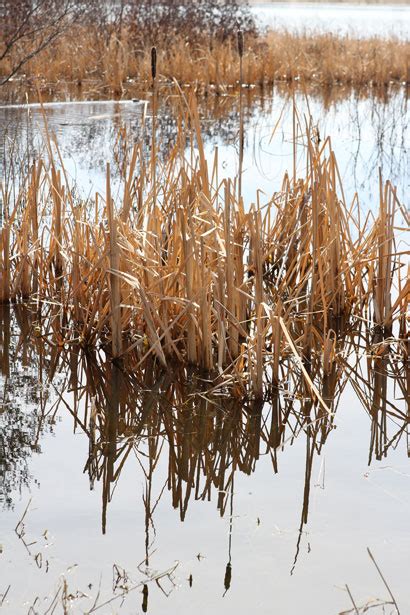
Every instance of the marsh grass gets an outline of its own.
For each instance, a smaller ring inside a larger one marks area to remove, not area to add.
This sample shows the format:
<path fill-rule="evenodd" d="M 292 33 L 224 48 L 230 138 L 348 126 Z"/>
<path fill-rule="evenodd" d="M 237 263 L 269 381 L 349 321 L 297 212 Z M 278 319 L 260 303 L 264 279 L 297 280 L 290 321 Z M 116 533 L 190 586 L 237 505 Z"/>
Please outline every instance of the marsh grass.
<path fill-rule="evenodd" d="M 245 203 L 239 196 L 238 178 L 219 180 L 217 153 L 207 161 L 203 144 L 196 98 L 180 94 L 178 133 L 166 158 L 158 157 L 154 133 L 147 165 L 144 142 L 133 143 L 122 171 L 122 197 L 114 203 L 110 165 L 106 170 L 106 193 L 84 202 L 74 197 L 55 138 L 47 132 L 47 158 L 34 162 L 15 193 L 16 185 L 2 185 L 3 221 L 0 238 L 0 290 L 1 302 L 30 302 L 38 312 L 38 332 L 58 347 L 77 344 L 86 350 L 102 346 L 109 355 L 122 363 L 132 357 L 138 367 L 152 360 L 168 370 L 172 365 L 193 366 L 229 386 L 237 397 L 247 393 L 262 399 L 267 373 L 277 377 L 279 357 L 285 352 L 295 357 L 312 394 L 327 412 L 331 411 L 310 376 L 311 364 L 319 359 L 331 369 L 335 339 L 353 323 L 362 320 L 388 338 L 396 321 L 400 324 L 400 353 L 406 353 L 408 292 L 403 256 L 397 253 L 395 218 L 403 210 L 391 183 L 380 180 L 380 208 L 377 217 L 368 216 L 363 222 L 355 217 L 355 199 L 350 207 L 345 201 L 331 141 L 318 142 L 309 119 L 302 119 L 294 109 L 298 135 L 305 134 L 306 175 L 298 180 L 296 170 L 284 176 L 281 188 L 265 203 Z"/>
<path fill-rule="evenodd" d="M 410 42 L 397 39 L 357 39 L 326 34 L 310 35 L 271 31 L 259 36 L 244 36 L 241 59 L 243 84 L 265 86 L 280 82 L 316 83 L 327 86 L 334 84 L 353 86 L 359 88 L 384 87 L 392 83 L 409 83 Z M 15 81 L 22 79 L 27 86 L 32 81 L 57 88 L 67 82 L 84 85 L 91 81 L 97 85 L 104 85 L 109 91 L 120 95 L 132 84 L 138 84 L 140 88 L 148 90 L 151 82 L 151 45 L 140 40 L 136 42 L 125 26 L 119 31 L 107 32 L 91 25 L 81 26 L 77 24 L 26 65 L 23 74 L 16 76 Z M 215 88 L 222 93 L 226 87 L 236 87 L 240 79 L 237 44 L 230 38 L 224 41 L 201 38 L 191 41 L 182 36 L 176 35 L 157 40 L 159 74 L 158 81 L 165 82 L 176 79 L 182 84 L 190 84 L 205 91 Z M 0 67 L 0 73 L 8 74 L 7 58 Z"/>

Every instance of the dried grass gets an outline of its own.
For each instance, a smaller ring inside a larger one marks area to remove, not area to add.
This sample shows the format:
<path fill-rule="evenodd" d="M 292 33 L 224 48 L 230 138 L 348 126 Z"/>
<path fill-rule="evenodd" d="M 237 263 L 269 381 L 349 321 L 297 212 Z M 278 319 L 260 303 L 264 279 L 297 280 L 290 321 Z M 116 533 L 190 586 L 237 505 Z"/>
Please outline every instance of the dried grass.
<path fill-rule="evenodd" d="M 246 84 L 268 85 L 278 81 L 293 82 L 352 85 L 359 88 L 409 82 L 410 42 L 397 39 L 357 39 L 329 34 L 312 35 L 270 31 L 265 35 L 244 38 L 242 59 L 242 81 Z M 41 53 L 26 64 L 20 77 L 26 84 L 34 80 L 38 83 L 52 84 L 58 88 L 69 82 L 82 85 L 90 81 L 106 86 L 112 92 L 119 94 L 131 83 L 136 83 L 142 88 L 148 88 L 151 81 L 151 46 L 135 42 L 127 28 L 123 27 L 121 32 L 106 32 L 91 25 L 84 27 L 77 24 Z M 224 42 L 203 40 L 189 42 L 184 38 L 173 37 L 158 41 L 158 80 L 177 80 L 181 83 L 197 84 L 203 88 L 235 86 L 239 83 L 239 70 L 238 49 L 231 39 Z M 8 64 L 6 59 L 0 67 L 0 74 L 8 74 Z"/>
<path fill-rule="evenodd" d="M 148 165 L 143 142 L 135 144 L 123 176 L 123 200 L 115 204 L 111 192 L 111 172 L 107 165 L 105 195 L 96 195 L 94 202 L 75 201 L 60 158 L 57 171 L 58 146 L 49 135 L 47 145 L 49 160 L 36 161 L 21 184 L 15 201 L 11 185 L 3 185 L 4 220 L 0 236 L 0 290 L 2 302 L 30 301 L 37 306 L 40 330 L 59 348 L 76 343 L 89 349 L 101 346 L 117 361 L 133 358 L 137 368 L 153 360 L 168 370 L 173 364 L 194 366 L 233 386 L 238 396 L 248 391 L 262 399 L 267 373 L 277 379 L 279 354 L 294 355 L 311 393 L 328 413 L 330 408 L 310 377 L 311 366 L 320 357 L 330 374 L 334 344 L 340 333 L 360 320 L 389 336 L 397 320 L 403 340 L 407 339 L 408 286 L 395 246 L 395 211 L 401 209 L 393 186 L 380 180 L 380 211 L 374 222 L 369 217 L 362 226 L 344 200 L 336 161 L 329 139 L 319 144 L 306 124 L 306 177 L 285 176 L 281 187 L 266 204 L 249 204 L 246 209 L 238 193 L 238 179 L 218 181 L 218 159 L 206 160 L 195 96 L 186 101 L 182 96 L 178 135 L 165 160 L 158 158 L 153 140 Z M 299 135 L 303 130 L 295 110 Z"/>

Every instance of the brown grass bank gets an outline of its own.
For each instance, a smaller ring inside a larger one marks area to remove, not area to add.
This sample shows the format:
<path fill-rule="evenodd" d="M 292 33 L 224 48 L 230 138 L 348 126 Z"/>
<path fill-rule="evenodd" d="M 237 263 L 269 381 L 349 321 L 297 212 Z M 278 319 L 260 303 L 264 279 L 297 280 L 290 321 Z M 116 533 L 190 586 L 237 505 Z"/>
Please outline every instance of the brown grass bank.
<path fill-rule="evenodd" d="M 329 34 L 315 35 L 298 35 L 287 32 L 270 32 L 265 35 L 245 37 L 243 64 L 243 82 L 249 85 L 269 85 L 279 82 L 299 82 L 326 85 L 339 84 L 362 88 L 386 86 L 392 83 L 409 83 L 410 41 L 372 39 L 356 39 Z M 120 95 L 133 83 L 143 89 L 149 84 L 151 67 L 150 53 L 151 45 L 136 38 L 132 31 L 124 27 L 119 32 L 102 31 L 92 25 L 82 26 L 77 23 L 31 60 L 12 79 L 27 86 L 35 82 L 43 86 L 52 84 L 57 88 L 68 82 L 80 85 L 90 82 L 107 87 L 110 92 Z M 216 88 L 220 90 L 237 85 L 239 78 L 237 42 L 232 38 L 224 41 L 203 38 L 195 42 L 187 41 L 185 36 L 171 36 L 157 41 L 159 77 L 166 82 L 175 78 L 182 84 L 194 84 L 203 89 Z M 18 47 L 12 56 L 7 56 L 0 64 L 0 74 L 5 76 L 18 61 Z"/>

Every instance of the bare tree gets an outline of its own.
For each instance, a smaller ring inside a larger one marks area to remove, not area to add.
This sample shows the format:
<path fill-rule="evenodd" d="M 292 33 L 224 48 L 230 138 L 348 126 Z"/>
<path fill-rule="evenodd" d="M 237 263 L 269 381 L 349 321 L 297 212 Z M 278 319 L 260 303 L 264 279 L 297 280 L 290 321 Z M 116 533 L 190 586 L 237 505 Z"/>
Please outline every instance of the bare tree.
<path fill-rule="evenodd" d="M 52 43 L 69 27 L 84 14 L 88 4 L 74 0 L 0 0 L 0 85 L 4 85 L 18 73 L 24 65 Z"/>

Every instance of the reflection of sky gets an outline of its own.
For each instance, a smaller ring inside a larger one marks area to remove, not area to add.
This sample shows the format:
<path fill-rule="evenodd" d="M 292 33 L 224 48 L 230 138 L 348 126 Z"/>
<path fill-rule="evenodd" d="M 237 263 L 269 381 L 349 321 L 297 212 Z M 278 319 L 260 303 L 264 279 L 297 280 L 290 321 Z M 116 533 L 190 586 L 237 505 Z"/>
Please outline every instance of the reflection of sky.
<path fill-rule="evenodd" d="M 398 196 L 403 201 L 409 187 L 408 147 L 409 143 L 409 111 L 404 91 L 400 90 L 385 103 L 369 98 L 359 99 L 352 94 L 350 98 L 325 106 L 320 98 L 313 97 L 309 101 L 310 112 L 322 139 L 329 135 L 337 159 L 347 202 L 350 203 L 356 190 L 363 208 L 377 206 L 378 184 L 378 168 L 381 167 L 384 179 L 390 179 L 398 188 Z M 139 138 L 142 120 L 143 104 L 130 101 L 54 104 L 46 105 L 49 130 L 55 132 L 68 174 L 84 196 L 105 191 L 105 162 L 110 161 L 114 170 L 118 133 L 121 127 L 126 126 L 130 143 Z M 246 147 L 244 158 L 243 191 L 246 205 L 255 201 L 257 189 L 262 190 L 268 197 L 280 189 L 284 173 L 292 170 L 292 101 L 276 91 L 273 96 L 262 101 L 254 97 L 251 107 L 246 109 L 245 135 Z M 230 110 L 214 121 L 209 110 L 203 125 L 207 154 L 211 160 L 216 145 L 219 150 L 220 176 L 234 176 L 237 172 L 238 117 L 236 100 L 230 99 Z M 23 149 L 28 142 L 35 151 L 39 150 L 44 129 L 42 116 L 38 107 L 32 106 L 28 115 L 26 107 L 0 107 L 0 121 L 5 127 L 10 138 L 16 137 Z M 160 128 L 159 141 L 172 141 L 175 124 L 164 115 L 159 121 Z M 296 94 L 296 102 L 302 124 L 307 113 L 307 106 L 304 96 Z M 298 174 L 303 177 L 305 157 L 302 138 L 298 150 Z M 149 132 L 150 121 L 148 112 L 147 127 Z"/>
<path fill-rule="evenodd" d="M 410 113 L 403 93 L 398 93 L 387 103 L 380 103 L 370 98 L 359 100 L 352 95 L 349 99 L 331 105 L 327 110 L 318 99 L 310 99 L 309 105 L 314 124 L 318 127 L 321 140 L 329 136 L 339 168 L 346 200 L 349 204 L 357 190 L 362 208 L 378 207 L 378 169 L 381 168 L 384 179 L 390 179 L 398 189 L 398 195 L 402 202 L 408 192 L 410 176 L 408 161 L 409 133 L 408 124 Z M 293 172 L 293 116 L 292 103 L 280 96 L 274 95 L 270 105 L 265 106 L 265 111 L 255 110 L 246 129 L 246 151 L 244 159 L 243 186 L 245 202 L 254 201 L 257 188 L 263 190 L 268 197 L 280 188 L 284 172 Z M 227 177 L 237 172 L 237 147 L 222 145 L 218 146 L 220 159 Z M 306 156 L 302 137 L 297 154 L 297 175 L 304 177 Z M 295 99 L 303 127 L 305 117 L 310 117 L 303 95 L 298 95 Z M 212 154 L 212 147 L 208 145 L 208 154 Z"/>
<path fill-rule="evenodd" d="M 64 162 L 65 169 L 72 182 L 77 184 L 84 196 L 102 189 L 104 185 L 103 173 L 107 161 L 112 161 L 114 147 L 121 127 L 125 125 L 138 129 L 141 122 L 143 103 L 130 101 L 96 101 L 98 102 L 47 103 L 43 106 L 46 112 L 49 135 L 55 134 Z M 46 156 L 44 141 L 46 133 L 43 116 L 39 105 L 0 106 L 0 123 L 4 128 L 4 138 L 10 141 L 17 140 L 22 152 L 29 150 L 31 154 Z"/>
<path fill-rule="evenodd" d="M 410 8 L 402 4 L 373 5 L 365 4 L 344 3 L 290 2 L 261 3 L 255 2 L 252 10 L 261 23 L 266 26 L 300 32 L 307 31 L 313 31 L 330 32 L 344 35 L 349 34 L 362 37 L 380 36 L 385 37 L 392 35 L 405 39 L 410 39 Z"/>

